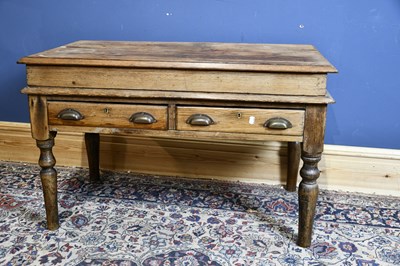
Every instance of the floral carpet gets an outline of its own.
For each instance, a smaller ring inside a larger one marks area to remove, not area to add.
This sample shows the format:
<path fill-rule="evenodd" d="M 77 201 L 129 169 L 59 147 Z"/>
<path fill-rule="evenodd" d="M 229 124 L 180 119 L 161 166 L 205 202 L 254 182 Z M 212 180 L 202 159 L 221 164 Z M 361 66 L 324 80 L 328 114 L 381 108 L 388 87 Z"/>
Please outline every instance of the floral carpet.
<path fill-rule="evenodd" d="M 86 169 L 58 167 L 59 214 L 61 227 L 55 231 L 46 230 L 42 191 L 37 166 L 21 164 L 0 162 L 0 265 L 189 265 L 400 265 L 400 198 L 348 193 L 321 191 L 319 198 L 311 248 L 296 247 L 298 206 L 296 193 L 290 193 L 278 186 L 154 176 L 129 173 L 102 172 L 103 183 L 89 183 Z"/>

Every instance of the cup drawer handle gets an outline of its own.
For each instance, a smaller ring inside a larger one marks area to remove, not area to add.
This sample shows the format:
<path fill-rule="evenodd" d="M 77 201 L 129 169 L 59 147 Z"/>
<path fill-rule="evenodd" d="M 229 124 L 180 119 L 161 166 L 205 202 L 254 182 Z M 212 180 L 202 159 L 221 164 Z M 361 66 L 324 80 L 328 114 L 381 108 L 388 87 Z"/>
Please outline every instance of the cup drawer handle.
<path fill-rule="evenodd" d="M 264 127 L 268 128 L 269 129 L 273 129 L 284 130 L 290 128 L 292 128 L 292 125 L 290 121 L 284 118 L 279 117 L 275 117 L 268 120 L 264 123 Z"/>
<path fill-rule="evenodd" d="M 142 124 L 152 124 L 158 121 L 149 113 L 145 112 L 136 112 L 138 113 L 134 113 L 130 118 L 129 121 L 133 123 Z"/>
<path fill-rule="evenodd" d="M 195 126 L 208 126 L 215 123 L 214 122 L 213 119 L 209 116 L 205 114 L 192 114 L 186 121 L 186 123 Z"/>
<path fill-rule="evenodd" d="M 63 110 L 58 113 L 57 117 L 63 120 L 69 120 L 78 121 L 83 119 L 84 118 L 82 114 L 78 111 L 74 109 L 68 108 Z"/>

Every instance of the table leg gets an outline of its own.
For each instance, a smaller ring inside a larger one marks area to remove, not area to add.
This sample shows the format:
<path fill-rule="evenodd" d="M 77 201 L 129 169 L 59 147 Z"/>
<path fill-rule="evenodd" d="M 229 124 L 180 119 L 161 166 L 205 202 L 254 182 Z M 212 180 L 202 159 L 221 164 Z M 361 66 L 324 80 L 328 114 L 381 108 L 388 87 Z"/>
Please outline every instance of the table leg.
<path fill-rule="evenodd" d="M 96 182 L 100 181 L 99 160 L 99 152 L 100 138 L 98 133 L 85 133 L 85 142 L 88 160 L 90 180 Z"/>
<path fill-rule="evenodd" d="M 300 172 L 302 179 L 299 186 L 299 227 L 297 245 L 304 247 L 309 247 L 311 243 L 312 232 L 317 200 L 319 191 L 318 186 L 316 181 L 320 174 L 320 172 L 317 165 L 321 158 L 321 154 L 317 154 L 311 155 L 303 152 L 301 157 L 304 163 L 302 168 Z"/>
<path fill-rule="evenodd" d="M 299 223 L 297 244 L 302 247 L 309 247 L 311 244 L 313 226 L 317 200 L 319 191 L 317 181 L 321 171 L 318 168 L 318 163 L 321 159 L 325 129 L 326 115 L 326 105 L 312 105 L 306 107 L 306 116 L 304 128 L 304 138 L 301 147 L 301 157 L 303 161 L 303 165 L 300 173 L 302 180 L 300 183 L 298 191 L 299 199 Z"/>
<path fill-rule="evenodd" d="M 301 148 L 299 142 L 288 142 L 288 147 L 287 176 L 287 181 L 286 190 L 291 192 L 296 191 L 297 178 L 299 169 L 300 159 Z"/>
<path fill-rule="evenodd" d="M 57 171 L 53 168 L 56 162 L 56 161 L 52 152 L 52 149 L 54 145 L 54 139 L 56 135 L 56 132 L 49 132 L 49 139 L 45 140 L 36 140 L 38 148 L 40 149 L 39 165 L 41 168 L 40 174 L 43 190 L 45 206 L 46 211 L 47 227 L 50 230 L 55 230 L 59 228 L 58 214 L 57 191 Z"/>

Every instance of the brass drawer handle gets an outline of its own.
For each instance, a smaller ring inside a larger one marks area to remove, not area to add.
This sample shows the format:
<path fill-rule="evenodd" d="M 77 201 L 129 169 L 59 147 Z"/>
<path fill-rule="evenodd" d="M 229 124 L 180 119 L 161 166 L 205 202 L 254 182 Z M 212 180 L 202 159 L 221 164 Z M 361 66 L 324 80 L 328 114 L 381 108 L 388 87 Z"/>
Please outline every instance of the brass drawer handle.
<path fill-rule="evenodd" d="M 78 111 L 74 109 L 68 108 L 63 110 L 58 113 L 57 117 L 63 120 L 69 120 L 78 121 L 83 119 L 84 118 L 79 111 Z"/>
<path fill-rule="evenodd" d="M 134 123 L 141 124 L 152 124 L 158 121 L 150 114 L 146 112 L 137 112 L 139 113 L 135 113 L 130 117 L 129 121 Z"/>
<path fill-rule="evenodd" d="M 213 119 L 209 116 L 205 114 L 192 114 L 186 121 L 186 123 L 195 126 L 208 126 L 215 123 L 214 122 Z"/>
<path fill-rule="evenodd" d="M 264 123 L 264 127 L 271 129 L 286 130 L 284 129 L 292 128 L 292 125 L 290 121 L 284 118 L 279 117 L 275 117 L 268 120 Z"/>

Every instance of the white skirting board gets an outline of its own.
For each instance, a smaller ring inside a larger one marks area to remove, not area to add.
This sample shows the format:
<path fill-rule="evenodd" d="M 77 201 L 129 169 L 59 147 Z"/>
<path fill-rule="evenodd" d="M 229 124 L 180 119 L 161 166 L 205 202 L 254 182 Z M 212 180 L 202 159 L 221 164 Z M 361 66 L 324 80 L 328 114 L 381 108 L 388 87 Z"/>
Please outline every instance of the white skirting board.
<path fill-rule="evenodd" d="M 198 140 L 137 137 L 101 135 L 100 164 L 101 169 L 118 170 L 195 178 L 217 179 L 246 182 L 273 184 L 284 184 L 286 177 L 286 144 L 277 142 L 227 141 Z M 321 173 L 318 183 L 322 189 L 370 193 L 385 195 L 400 196 L 400 150 L 331 145 L 325 145 L 325 150 L 319 166 Z M 35 142 L 31 137 L 29 123 L 0 122 L 0 160 L 18 162 L 38 163 L 39 152 Z M 53 151 L 59 166 L 66 166 L 87 167 L 86 153 L 83 135 L 71 132 L 65 132 L 57 134 L 56 143 Z"/>

